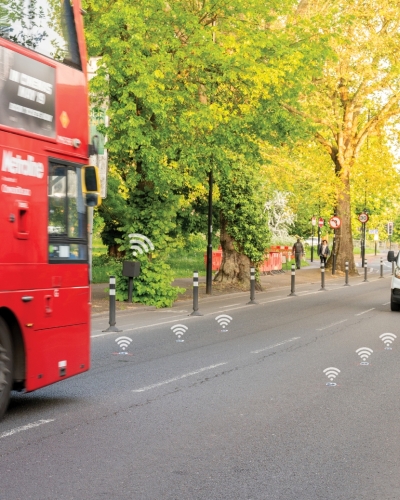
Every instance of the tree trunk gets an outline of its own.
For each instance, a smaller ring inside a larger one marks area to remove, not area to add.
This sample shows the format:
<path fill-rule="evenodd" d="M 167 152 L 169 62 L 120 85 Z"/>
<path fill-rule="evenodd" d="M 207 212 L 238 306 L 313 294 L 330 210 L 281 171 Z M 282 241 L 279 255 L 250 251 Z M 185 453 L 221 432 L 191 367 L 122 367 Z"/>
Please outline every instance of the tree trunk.
<path fill-rule="evenodd" d="M 227 224 L 221 212 L 221 220 L 220 239 L 223 255 L 221 266 L 214 280 L 214 281 L 229 284 L 234 284 L 246 287 L 250 287 L 250 271 L 251 263 L 249 258 L 245 255 L 236 251 L 233 238 L 228 233 Z"/>
<path fill-rule="evenodd" d="M 351 211 L 350 188 L 349 171 L 344 171 L 343 167 L 339 170 L 339 174 L 341 185 L 338 191 L 336 215 L 341 219 L 341 225 L 339 229 L 336 229 L 335 245 L 336 261 L 336 270 L 343 272 L 345 272 L 345 262 L 349 262 L 349 274 L 358 274 L 356 269 L 354 260 L 353 243 L 351 223 Z M 327 264 L 327 268 L 332 268 L 333 260 L 333 247 L 332 252 Z"/>
<path fill-rule="evenodd" d="M 113 244 L 108 247 L 108 255 L 111 257 L 117 258 L 121 258 L 125 257 L 125 251 L 120 251 L 119 249 L 119 245 L 117 244 Z"/>

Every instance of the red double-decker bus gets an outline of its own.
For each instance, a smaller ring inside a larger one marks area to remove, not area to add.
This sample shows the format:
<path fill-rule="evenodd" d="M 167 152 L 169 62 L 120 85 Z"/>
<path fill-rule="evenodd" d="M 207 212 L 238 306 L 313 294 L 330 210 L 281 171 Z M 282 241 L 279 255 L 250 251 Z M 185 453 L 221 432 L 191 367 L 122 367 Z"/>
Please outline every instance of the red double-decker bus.
<path fill-rule="evenodd" d="M 88 161 L 88 97 L 85 47 L 82 16 L 79 0 L 16 0 L 0 4 L 0 232 L 2 242 L 0 246 L 0 418 L 6 410 L 11 390 L 31 391 L 83 372 L 89 369 L 90 319 L 90 288 L 89 283 L 87 214 L 85 188 L 85 174 Z"/>

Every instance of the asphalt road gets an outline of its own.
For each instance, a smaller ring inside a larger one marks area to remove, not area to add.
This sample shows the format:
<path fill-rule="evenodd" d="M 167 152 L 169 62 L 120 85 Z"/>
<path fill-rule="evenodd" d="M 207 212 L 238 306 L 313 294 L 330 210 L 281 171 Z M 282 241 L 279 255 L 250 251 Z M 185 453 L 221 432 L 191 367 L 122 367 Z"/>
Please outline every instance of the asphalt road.
<path fill-rule="evenodd" d="M 92 369 L 85 374 L 30 394 L 14 394 L 9 412 L 0 424 L 0 500 L 90 499 L 189 500 L 265 500 L 400 500 L 400 430 L 399 313 L 389 312 L 389 276 L 381 280 L 375 271 L 367 284 L 362 282 L 362 277 L 353 279 L 350 288 L 338 282 L 327 283 L 328 291 L 319 291 L 319 284 L 299 285 L 296 297 L 289 297 L 287 288 L 257 294 L 258 305 L 247 305 L 247 294 L 235 294 L 209 299 L 201 304 L 202 317 L 190 317 L 191 303 L 183 303 L 167 311 L 124 312 L 119 315 L 117 325 L 124 331 L 118 334 L 102 332 L 108 325 L 106 315 L 93 320 Z M 399 336 L 387 351 L 379 335 L 390 332 Z M 125 351 L 119 349 L 115 339 L 123 334 L 133 340 Z M 362 346 L 373 350 L 365 366 L 356 351 Z M 332 387 L 323 370 L 329 367 L 340 369 Z M 223 312 L 232 318 L 223 332 L 215 318 Z M 187 329 L 178 343 L 172 328 L 182 323 Z"/>

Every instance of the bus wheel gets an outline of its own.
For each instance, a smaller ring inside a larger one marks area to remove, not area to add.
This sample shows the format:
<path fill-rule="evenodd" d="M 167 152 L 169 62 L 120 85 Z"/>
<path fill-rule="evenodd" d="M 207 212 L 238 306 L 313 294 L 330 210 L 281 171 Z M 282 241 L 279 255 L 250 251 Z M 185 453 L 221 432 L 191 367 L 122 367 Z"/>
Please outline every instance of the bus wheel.
<path fill-rule="evenodd" d="M 2 318 L 0 318 L 0 418 L 3 416 L 8 406 L 12 382 L 12 345 L 9 330 L 6 324 Z"/>

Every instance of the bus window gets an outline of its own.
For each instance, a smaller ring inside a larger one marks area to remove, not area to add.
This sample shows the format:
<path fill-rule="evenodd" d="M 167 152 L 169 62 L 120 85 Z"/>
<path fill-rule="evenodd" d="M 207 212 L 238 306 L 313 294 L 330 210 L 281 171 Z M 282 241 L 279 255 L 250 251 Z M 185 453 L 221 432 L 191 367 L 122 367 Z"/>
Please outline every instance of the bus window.
<path fill-rule="evenodd" d="M 82 191 L 82 186 L 81 167 L 65 162 L 51 162 L 49 167 L 48 196 L 49 215 L 48 224 L 49 248 L 49 262 L 72 261 L 78 262 L 87 261 L 87 246 L 86 229 L 87 225 L 86 208 Z"/>
<path fill-rule="evenodd" d="M 43 0 L 0 0 L 0 36 L 6 39 L 46 56 L 78 69 L 82 69 L 72 6 L 69 0 L 57 0 L 50 2 Z"/>

